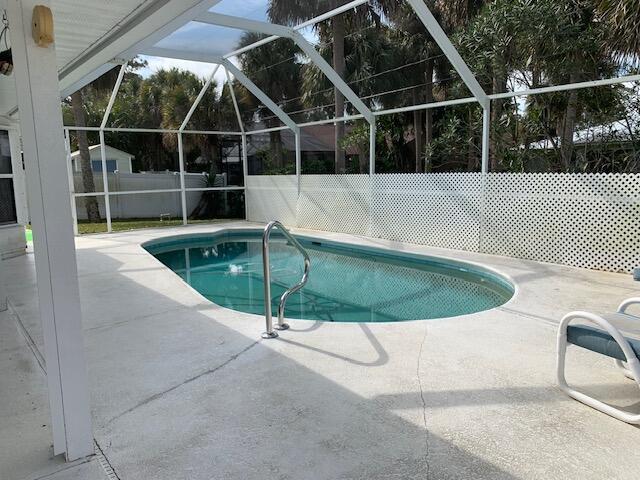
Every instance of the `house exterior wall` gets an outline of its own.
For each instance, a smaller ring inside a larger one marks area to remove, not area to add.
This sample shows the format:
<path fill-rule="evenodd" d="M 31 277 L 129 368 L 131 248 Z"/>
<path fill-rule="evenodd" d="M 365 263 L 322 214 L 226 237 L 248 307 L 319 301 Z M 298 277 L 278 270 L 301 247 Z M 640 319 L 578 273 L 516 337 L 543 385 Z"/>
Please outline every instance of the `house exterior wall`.
<path fill-rule="evenodd" d="M 132 162 L 133 156 L 127 153 L 107 145 L 105 150 L 106 152 L 106 161 L 115 160 L 117 165 L 117 170 L 122 173 L 132 173 Z M 92 162 L 101 162 L 102 158 L 99 144 L 94 146 L 90 147 L 90 158 Z M 72 155 L 72 164 L 74 172 L 80 172 L 79 152 L 74 152 Z"/>
<path fill-rule="evenodd" d="M 20 136 L 17 123 L 0 123 L 0 130 L 4 130 L 8 132 L 10 147 L 12 170 L 11 177 L 13 184 L 17 222 L 13 224 L 4 225 L 0 226 L 0 258 L 8 258 L 26 253 L 25 225 L 29 222 L 26 194 L 25 177 L 23 168 L 20 144 Z"/>

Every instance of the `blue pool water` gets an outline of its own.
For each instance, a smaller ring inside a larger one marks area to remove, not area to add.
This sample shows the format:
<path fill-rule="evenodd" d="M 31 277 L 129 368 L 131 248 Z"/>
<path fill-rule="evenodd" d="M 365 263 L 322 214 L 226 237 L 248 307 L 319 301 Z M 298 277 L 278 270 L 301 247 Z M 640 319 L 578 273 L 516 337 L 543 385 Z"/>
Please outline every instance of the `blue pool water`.
<path fill-rule="evenodd" d="M 382 322 L 441 318 L 473 313 L 502 305 L 512 297 L 514 289 L 510 282 L 493 272 L 463 263 L 431 257 L 401 254 L 388 250 L 367 248 L 297 236 L 311 257 L 311 270 L 308 283 L 302 290 L 288 298 L 286 318 L 342 322 Z M 144 245 L 148 251 L 209 300 L 221 306 L 248 313 L 264 315 L 261 230 L 225 231 L 207 236 L 184 236 L 150 242 Z M 272 272 L 272 305 L 275 313 L 282 292 L 300 280 L 304 268 L 301 254 L 274 231 L 270 245 Z"/>

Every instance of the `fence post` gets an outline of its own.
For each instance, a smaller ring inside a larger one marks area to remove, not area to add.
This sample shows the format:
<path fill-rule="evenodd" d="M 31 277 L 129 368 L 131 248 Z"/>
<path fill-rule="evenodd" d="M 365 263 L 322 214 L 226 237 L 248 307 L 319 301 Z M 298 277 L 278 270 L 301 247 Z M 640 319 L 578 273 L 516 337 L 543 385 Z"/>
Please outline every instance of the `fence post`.
<path fill-rule="evenodd" d="M 377 131 L 376 116 L 374 116 L 373 121 L 370 125 L 369 152 L 369 179 L 368 177 L 369 185 L 368 216 L 368 236 L 373 237 L 373 201 L 374 191 L 376 155 L 376 137 Z"/>
<path fill-rule="evenodd" d="M 182 132 L 178 132 L 178 147 L 179 159 L 180 181 L 180 189 L 182 210 L 182 214 L 183 226 L 188 224 L 186 195 L 185 178 L 184 154 L 183 149 L 183 141 Z"/>
<path fill-rule="evenodd" d="M 487 175 L 489 171 L 489 164 L 491 125 L 491 101 L 489 98 L 483 106 L 483 121 L 482 144 L 481 188 L 480 192 L 479 221 L 479 227 L 478 248 L 479 252 L 483 252 L 483 244 L 485 224 L 486 210 L 487 180 L 488 181 Z"/>

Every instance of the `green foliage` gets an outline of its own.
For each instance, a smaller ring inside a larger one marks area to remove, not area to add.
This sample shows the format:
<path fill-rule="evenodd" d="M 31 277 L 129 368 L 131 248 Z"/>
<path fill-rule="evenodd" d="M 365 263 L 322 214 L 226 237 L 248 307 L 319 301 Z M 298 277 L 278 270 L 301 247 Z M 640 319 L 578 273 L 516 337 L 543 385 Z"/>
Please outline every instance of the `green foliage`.
<path fill-rule="evenodd" d="M 425 0 L 488 94 L 632 74 L 640 56 L 640 2 L 634 0 Z M 624 84 L 566 92 L 558 92 L 518 99 L 492 101 L 490 158 L 493 171 L 546 171 L 625 172 L 638 171 L 640 164 L 640 93 L 637 86 Z M 335 62 L 334 35 L 344 35 L 344 79 L 372 109 L 383 109 L 469 96 L 468 90 L 412 10 L 401 0 L 377 0 L 315 26 L 320 54 L 330 63 Z M 480 107 L 472 104 L 378 117 L 376 145 L 377 172 L 412 172 L 423 159 L 426 171 L 470 171 L 480 169 L 482 118 Z M 279 39 L 239 56 L 243 72 L 298 123 L 334 116 L 336 94 L 330 81 L 287 39 Z M 111 116 L 112 126 L 177 128 L 205 81 L 185 71 L 163 70 L 143 79 L 132 66 L 125 78 Z M 176 136 L 107 134 L 108 143 L 134 153 L 142 168 L 175 168 Z M 194 129 L 236 129 L 238 124 L 228 88 L 209 90 L 188 126 Z M 348 2 L 344 0 L 303 1 L 273 0 L 269 2 L 270 21 L 293 25 Z M 368 157 L 369 131 L 366 123 L 355 123 L 339 141 L 340 148 L 355 153 L 347 159 L 346 172 L 366 172 L 364 158 Z M 267 174 L 293 174 L 295 155 L 284 149 L 280 132 L 271 133 L 268 146 L 255 154 Z M 257 99 L 237 82 L 233 83 L 246 128 L 279 126 L 281 122 Z M 196 157 L 206 158 L 213 178 L 221 167 L 218 139 L 195 135 L 184 135 L 187 162 L 194 166 Z M 84 91 L 88 124 L 99 125 L 109 97 L 98 83 Z M 305 156 L 304 173 L 335 171 L 330 151 Z M 246 34 L 241 42 L 244 46 L 264 38 L 257 34 Z M 70 108 L 64 107 L 65 124 L 73 124 Z M 347 101 L 346 112 L 357 113 Z M 91 144 L 98 138 L 89 132 Z"/>

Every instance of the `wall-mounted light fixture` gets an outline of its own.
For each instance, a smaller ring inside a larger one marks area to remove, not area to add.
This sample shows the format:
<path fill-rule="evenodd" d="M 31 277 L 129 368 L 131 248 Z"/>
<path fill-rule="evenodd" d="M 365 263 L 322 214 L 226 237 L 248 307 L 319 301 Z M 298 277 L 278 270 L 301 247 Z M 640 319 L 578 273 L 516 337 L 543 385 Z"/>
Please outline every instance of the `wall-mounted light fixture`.
<path fill-rule="evenodd" d="M 47 47 L 54 42 L 54 35 L 53 16 L 50 8 L 42 5 L 36 5 L 33 10 L 32 19 L 32 36 L 37 45 L 41 47 Z"/>

